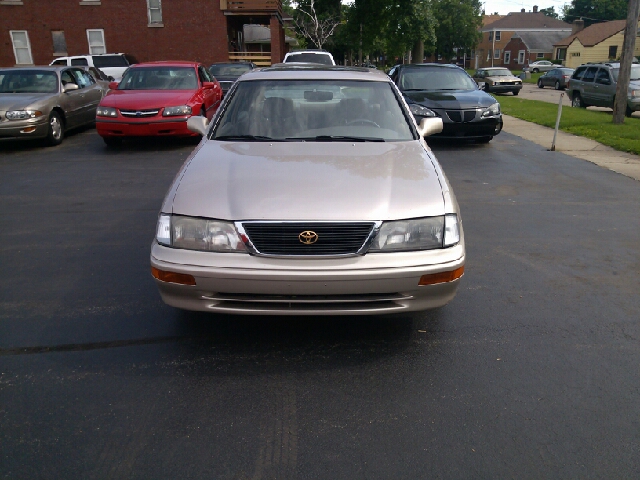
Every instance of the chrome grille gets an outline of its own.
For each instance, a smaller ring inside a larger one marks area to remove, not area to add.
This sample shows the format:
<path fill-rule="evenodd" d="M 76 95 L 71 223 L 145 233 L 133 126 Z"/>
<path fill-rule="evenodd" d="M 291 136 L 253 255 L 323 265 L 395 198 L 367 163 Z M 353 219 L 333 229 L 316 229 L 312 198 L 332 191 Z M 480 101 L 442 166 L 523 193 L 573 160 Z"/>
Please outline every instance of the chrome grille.
<path fill-rule="evenodd" d="M 358 254 L 370 236 L 375 223 L 373 222 L 341 223 L 337 222 L 247 222 L 241 224 L 247 236 L 259 254 L 281 256 L 320 256 L 351 255 Z M 299 239 L 302 232 L 314 232 L 317 238 L 314 243 L 306 244 Z"/>
<path fill-rule="evenodd" d="M 455 111 L 450 110 L 446 111 L 447 115 L 452 122 L 459 123 L 466 123 L 471 121 L 475 119 L 477 111 L 475 110 L 453 110 Z"/>
<path fill-rule="evenodd" d="M 147 110 L 122 110 L 121 108 L 120 112 L 123 116 L 128 117 L 139 117 L 141 118 L 154 116 L 159 113 L 159 109 Z"/>

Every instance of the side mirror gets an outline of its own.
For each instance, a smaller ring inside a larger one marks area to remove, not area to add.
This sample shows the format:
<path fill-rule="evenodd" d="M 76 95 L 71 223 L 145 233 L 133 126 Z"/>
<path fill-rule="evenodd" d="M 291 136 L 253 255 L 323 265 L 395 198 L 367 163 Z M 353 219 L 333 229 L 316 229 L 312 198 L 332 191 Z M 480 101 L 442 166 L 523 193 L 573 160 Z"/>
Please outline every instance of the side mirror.
<path fill-rule="evenodd" d="M 214 82 L 203 82 L 203 88 L 208 89 L 217 88 L 217 84 Z"/>
<path fill-rule="evenodd" d="M 187 119 L 187 128 L 191 131 L 199 134 L 204 136 L 206 134 L 209 123 L 209 121 L 206 117 L 198 116 L 193 116 Z"/>
<path fill-rule="evenodd" d="M 441 118 L 423 118 L 420 123 L 418 127 L 418 133 L 423 137 L 429 136 L 438 133 L 442 132 L 443 128 L 443 122 Z"/>
<path fill-rule="evenodd" d="M 109 89 L 112 90 L 118 89 L 117 88 L 120 82 L 111 81 L 109 84 Z"/>
<path fill-rule="evenodd" d="M 79 89 L 79 85 L 73 83 L 69 83 L 65 85 L 64 84 L 63 91 L 65 93 Z"/>

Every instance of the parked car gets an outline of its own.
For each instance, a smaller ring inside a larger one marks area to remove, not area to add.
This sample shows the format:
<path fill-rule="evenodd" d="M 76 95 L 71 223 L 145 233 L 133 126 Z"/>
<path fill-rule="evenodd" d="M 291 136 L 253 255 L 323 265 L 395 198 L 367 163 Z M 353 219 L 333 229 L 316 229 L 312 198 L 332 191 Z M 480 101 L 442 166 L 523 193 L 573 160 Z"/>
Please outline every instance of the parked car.
<path fill-rule="evenodd" d="M 104 98 L 97 109 L 96 126 L 97 132 L 108 146 L 118 146 L 125 137 L 150 136 L 194 136 L 194 133 L 187 129 L 187 119 L 195 114 L 211 119 L 215 113 L 222 98 L 222 90 L 219 84 L 202 64 L 191 62 L 142 62 L 130 67 L 125 73 L 120 83 L 111 82 L 111 90 Z"/>
<path fill-rule="evenodd" d="M 0 140 L 13 139 L 32 139 L 45 138 L 50 145 L 57 145 L 61 143 L 67 130 L 95 122 L 96 109 L 104 93 L 100 85 L 82 68 L 72 67 L 48 67 L 26 67 L 0 68 Z"/>
<path fill-rule="evenodd" d="M 557 65 L 547 60 L 540 60 L 531 63 L 528 68 L 532 73 L 544 72 L 549 71 L 557 67 Z"/>
<path fill-rule="evenodd" d="M 503 121 L 499 103 L 490 95 L 480 89 L 469 75 L 461 68 L 454 65 L 438 64 L 408 64 L 395 66 L 390 72 L 390 76 L 402 93 L 418 124 L 423 118 L 441 118 L 444 126 L 442 133 L 435 135 L 439 137 L 475 139 L 480 142 L 488 142 L 502 130 Z"/>
<path fill-rule="evenodd" d="M 258 67 L 253 62 L 228 62 L 226 63 L 214 63 L 209 67 L 209 71 L 214 78 L 218 81 L 222 89 L 223 97 L 236 80 L 243 74 Z"/>
<path fill-rule="evenodd" d="M 604 63 L 600 64 L 586 64 L 577 68 L 569 81 L 568 92 L 573 107 L 584 108 L 588 106 L 596 106 L 613 108 L 617 85 L 617 81 L 620 68 L 620 63 Z M 634 63 L 631 67 L 630 81 L 627 93 L 627 105 L 625 114 L 630 117 L 633 112 L 640 110 L 640 65 Z"/>
<path fill-rule="evenodd" d="M 103 71 L 105 75 L 113 77 L 113 79 L 119 81 L 127 68 L 131 65 L 139 62 L 130 54 L 118 53 L 112 54 L 103 54 L 83 55 L 63 57 L 59 57 L 49 65 L 70 66 L 84 66 L 95 67 Z"/>
<path fill-rule="evenodd" d="M 473 77 L 477 84 L 486 92 L 499 93 L 503 93 L 510 92 L 517 96 L 522 88 L 522 80 L 511 73 L 511 71 L 503 67 L 490 67 L 488 68 L 482 68 L 477 70 Z"/>
<path fill-rule="evenodd" d="M 109 84 L 113 81 L 113 77 L 107 76 L 101 71 L 95 67 L 84 67 L 83 69 L 91 75 L 96 82 L 102 87 L 104 94 L 106 94 L 109 90 Z"/>
<path fill-rule="evenodd" d="M 151 271 L 164 302 L 177 308 L 223 313 L 279 315 L 367 315 L 422 310 L 442 306 L 453 298 L 464 270 L 465 246 L 459 208 L 452 190 L 438 162 L 423 137 L 442 129 L 441 118 L 425 118 L 417 126 L 394 84 L 384 73 L 362 68 L 299 65 L 264 68 L 240 76 L 211 125 L 206 118 L 189 118 L 189 127 L 203 135 L 201 143 L 177 175 L 162 205 L 150 257 Z"/>
<path fill-rule="evenodd" d="M 328 65 L 335 65 L 335 62 L 331 53 L 324 50 L 317 49 L 309 49 L 305 50 L 300 50 L 289 52 L 284 57 L 283 63 L 314 63 Z"/>
<path fill-rule="evenodd" d="M 540 88 L 544 88 L 546 86 L 553 86 L 557 90 L 564 90 L 566 87 L 570 78 L 574 71 L 574 69 L 565 67 L 558 67 L 560 68 L 555 68 L 540 76 L 537 82 L 537 86 Z"/>

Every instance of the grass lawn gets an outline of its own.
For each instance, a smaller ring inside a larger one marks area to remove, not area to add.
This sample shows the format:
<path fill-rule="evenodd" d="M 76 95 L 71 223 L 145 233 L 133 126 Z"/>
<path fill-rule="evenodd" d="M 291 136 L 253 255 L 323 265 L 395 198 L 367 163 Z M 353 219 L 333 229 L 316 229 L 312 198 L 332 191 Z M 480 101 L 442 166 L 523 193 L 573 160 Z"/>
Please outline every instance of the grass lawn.
<path fill-rule="evenodd" d="M 560 130 L 592 139 L 617 150 L 633 153 L 640 155 L 640 118 L 625 118 L 624 124 L 616 125 L 612 123 L 612 112 L 593 111 L 565 106 L 562 111 L 562 115 L 560 123 Z M 521 99 L 511 96 L 496 96 L 497 101 L 501 104 L 502 113 L 524 120 L 549 127 L 554 128 L 557 115 L 558 105 L 541 101 Z"/>

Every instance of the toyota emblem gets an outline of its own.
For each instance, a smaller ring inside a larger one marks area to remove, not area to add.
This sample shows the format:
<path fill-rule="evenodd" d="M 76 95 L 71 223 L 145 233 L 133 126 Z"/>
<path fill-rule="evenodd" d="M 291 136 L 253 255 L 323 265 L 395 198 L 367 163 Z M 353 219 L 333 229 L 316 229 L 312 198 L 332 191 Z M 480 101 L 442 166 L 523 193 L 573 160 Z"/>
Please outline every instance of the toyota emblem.
<path fill-rule="evenodd" d="M 315 232 L 311 231 L 304 231 L 299 234 L 299 241 L 304 244 L 306 245 L 310 245 L 316 243 L 318 239 L 318 235 Z"/>

